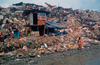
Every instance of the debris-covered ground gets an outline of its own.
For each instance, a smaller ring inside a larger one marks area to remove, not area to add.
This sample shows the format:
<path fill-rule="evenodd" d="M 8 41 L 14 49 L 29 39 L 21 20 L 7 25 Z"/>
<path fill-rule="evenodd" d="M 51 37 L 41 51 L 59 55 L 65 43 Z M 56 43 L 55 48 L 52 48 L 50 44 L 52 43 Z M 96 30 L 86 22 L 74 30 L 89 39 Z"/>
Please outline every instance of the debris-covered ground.
<path fill-rule="evenodd" d="M 65 64 L 72 65 L 79 65 L 83 64 L 84 65 L 89 65 L 87 64 L 91 65 L 89 64 L 93 65 L 96 64 L 94 65 L 99 65 L 100 63 L 99 64 L 100 58 L 99 59 L 100 55 L 100 50 L 99 52 L 100 48 L 100 45 L 94 45 L 90 47 L 85 47 L 85 48 L 81 50 L 83 51 L 77 50 L 69 50 L 61 52 L 58 52 L 50 54 L 45 54 L 29 57 L 23 58 L 19 57 L 21 58 L 14 58 L 10 55 L 13 53 L 9 53 L 9 55 L 4 56 L 0 58 L 1 62 L 0 63 L 2 65 L 67 65 Z"/>
<path fill-rule="evenodd" d="M 46 34 L 43 36 L 29 35 L 28 37 L 27 32 L 27 30 L 30 30 L 25 26 L 27 23 L 27 19 L 21 16 L 23 14 L 16 14 L 17 12 L 15 13 L 11 11 L 9 15 L 6 11 L 6 9 L 2 9 L 0 12 L 3 15 L 0 18 L 0 51 L 0 57 L 3 57 L 1 64 L 4 62 L 9 60 L 9 59 L 7 60 L 8 57 L 16 61 L 22 60 L 22 58 L 26 58 L 35 57 L 42 58 L 41 56 L 41 55 L 56 54 L 59 52 L 61 52 L 65 51 L 66 55 L 69 50 L 74 51 L 72 50 L 76 50 L 73 52 L 79 52 L 78 47 L 77 41 L 79 37 L 81 37 L 82 45 L 82 49 L 89 48 L 92 46 L 95 46 L 100 45 L 100 27 L 99 28 L 100 20 L 99 22 L 100 17 L 100 13 L 95 11 L 90 11 L 76 10 L 68 9 L 68 10 L 61 8 L 62 9 L 56 8 L 58 9 L 50 9 L 51 15 L 48 15 L 47 20 L 48 21 L 61 21 L 61 23 L 67 26 L 67 27 L 68 28 L 59 30 L 62 34 L 66 32 L 66 34 L 58 36 L 50 36 Z M 14 37 L 16 36 L 14 31 L 20 31 L 18 32 L 19 36 L 18 37 Z M 29 63 L 33 62 L 36 63 L 38 62 L 32 61 L 25 61 Z M 49 11 L 48 9 L 47 7 L 47 11 Z M 44 7 L 43 9 L 40 10 L 44 10 Z M 4 19 L 3 17 L 4 15 Z M 42 60 L 44 59 L 40 59 Z"/>
<path fill-rule="evenodd" d="M 71 24 L 72 26 L 71 26 L 67 29 L 61 30 L 62 32 L 65 31 L 67 32 L 67 34 L 60 36 L 48 36 L 48 35 L 36 37 L 32 36 L 20 36 L 20 38 L 13 38 L 13 33 L 9 35 L 8 34 L 5 40 L 5 41 L 0 43 L 0 50 L 1 52 L 5 52 L 6 53 L 0 53 L 2 57 L 3 54 L 6 55 L 10 55 L 15 58 L 17 58 L 22 57 L 20 58 L 28 57 L 32 57 L 43 54 L 48 54 L 57 52 L 62 51 L 66 51 L 70 49 L 78 49 L 77 41 L 79 37 L 81 37 L 82 43 L 82 48 L 86 47 L 90 47 L 91 45 L 100 44 L 100 41 L 99 41 L 95 39 L 96 37 L 94 33 L 94 35 L 92 34 L 89 35 L 93 37 L 89 38 L 86 32 L 88 30 L 84 30 L 82 26 L 79 26 L 78 28 L 78 26 L 74 28 L 73 24 Z M 20 29 L 23 29 L 23 27 L 21 28 L 19 24 L 19 27 L 16 28 Z M 10 26 L 10 24 L 6 24 L 8 25 L 7 29 L 10 30 L 8 27 Z M 68 23 L 68 25 L 71 25 L 67 21 L 66 26 L 67 24 Z M 12 32 L 8 31 L 9 33 L 13 32 L 11 31 Z M 14 25 L 13 23 L 12 27 Z M 8 32 L 6 30 L 4 31 Z M 22 32 L 21 30 L 20 34 Z"/>

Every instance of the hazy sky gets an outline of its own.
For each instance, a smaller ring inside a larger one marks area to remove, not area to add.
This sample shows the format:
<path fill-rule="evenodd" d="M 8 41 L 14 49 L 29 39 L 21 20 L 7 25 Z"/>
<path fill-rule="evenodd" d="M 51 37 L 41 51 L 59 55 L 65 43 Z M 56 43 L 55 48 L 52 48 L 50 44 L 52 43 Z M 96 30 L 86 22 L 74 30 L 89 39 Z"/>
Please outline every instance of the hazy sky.
<path fill-rule="evenodd" d="M 21 2 L 28 3 L 32 3 L 40 5 L 46 6 L 44 3 L 46 2 L 52 4 L 53 5 L 57 5 L 58 7 L 58 4 L 63 7 L 66 8 L 80 9 L 85 10 L 90 9 L 91 10 L 95 10 L 100 12 L 100 0 L 0 0 L 0 6 L 5 7 L 7 7 L 13 4 Z"/>

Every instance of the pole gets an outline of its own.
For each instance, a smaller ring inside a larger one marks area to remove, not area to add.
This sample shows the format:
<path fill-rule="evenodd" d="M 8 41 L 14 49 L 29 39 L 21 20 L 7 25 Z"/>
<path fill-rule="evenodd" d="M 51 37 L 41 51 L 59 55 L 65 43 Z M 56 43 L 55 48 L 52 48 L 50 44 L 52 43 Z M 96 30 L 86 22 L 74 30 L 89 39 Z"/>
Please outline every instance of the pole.
<path fill-rule="evenodd" d="M 45 24 L 44 26 L 44 35 L 45 33 Z"/>

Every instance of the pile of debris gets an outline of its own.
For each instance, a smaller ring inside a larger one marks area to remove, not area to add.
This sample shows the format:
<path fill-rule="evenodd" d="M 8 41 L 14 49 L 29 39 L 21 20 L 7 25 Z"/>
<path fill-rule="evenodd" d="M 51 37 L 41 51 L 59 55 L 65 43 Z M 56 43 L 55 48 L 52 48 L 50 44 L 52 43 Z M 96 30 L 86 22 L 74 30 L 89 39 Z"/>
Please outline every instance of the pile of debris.
<path fill-rule="evenodd" d="M 67 29 L 63 29 L 59 31 L 61 32 L 65 32 L 63 31 L 67 32 L 67 34 L 60 36 L 50 36 L 46 35 L 42 36 L 37 36 L 37 37 L 33 35 L 31 37 L 30 35 L 28 36 L 26 31 L 28 30 L 24 25 L 26 24 L 25 20 L 20 21 L 15 18 L 5 18 L 2 23 L 0 27 L 0 52 L 6 52 L 4 53 L 0 53 L 0 56 L 7 55 L 8 55 L 14 58 L 27 57 L 34 57 L 36 56 L 41 57 L 38 55 L 43 54 L 47 54 L 56 52 L 65 51 L 69 49 L 78 49 L 78 46 L 77 41 L 79 37 L 81 37 L 82 43 L 82 48 L 86 47 L 90 47 L 92 45 L 96 45 L 100 44 L 100 41 L 96 40 L 97 36 L 98 35 L 99 35 L 99 33 L 98 29 L 97 31 L 92 31 L 91 32 L 90 27 L 92 27 L 92 25 L 86 27 L 86 26 L 83 25 L 87 25 L 89 20 L 87 19 L 93 20 L 91 19 L 98 20 L 99 18 L 99 14 L 100 14 L 99 12 L 97 17 L 95 17 L 97 12 L 93 12 L 89 11 L 88 12 L 87 14 L 86 11 L 78 11 L 80 10 L 75 11 L 71 9 L 69 9 L 69 11 L 62 9 L 52 9 L 52 13 L 51 16 L 48 16 L 48 21 L 54 20 L 55 21 L 60 21 L 61 19 L 61 23 L 65 24 L 67 27 Z M 91 14 L 93 15 L 89 16 L 90 13 L 89 12 L 93 13 Z M 98 34 L 95 34 L 97 33 L 98 32 Z M 25 22 L 22 22 L 23 21 Z"/>
<path fill-rule="evenodd" d="M 72 35 L 67 34 L 69 35 L 65 35 L 60 37 L 54 37 L 56 36 L 52 37 L 47 36 L 45 37 L 32 37 L 34 36 L 29 37 L 25 37 L 18 39 L 11 39 L 10 42 L 0 43 L 0 49 L 1 47 L 0 51 L 9 52 L 7 53 L 5 54 L 8 55 L 10 54 L 12 56 L 17 58 L 22 57 L 32 57 L 42 54 L 47 54 L 56 52 L 65 51 L 69 49 L 78 49 L 78 45 L 75 43 L 77 43 L 77 39 L 75 40 L 76 39 L 70 36 Z M 90 39 L 87 37 L 81 37 L 82 43 L 82 48 L 86 47 L 90 47 L 92 45 L 100 44 L 100 41 L 92 39 Z"/>
<path fill-rule="evenodd" d="M 14 34 L 16 37 L 15 32 L 18 31 L 18 33 L 20 36 L 21 37 L 23 37 L 25 34 L 25 28 L 21 22 L 17 20 L 14 19 L 16 18 L 11 19 L 5 18 L 3 22 L 2 23 L 1 27 L 0 28 L 0 35 L 2 38 L 0 40 L 3 41 L 8 38 L 14 38 Z M 18 37 L 18 38 L 19 38 L 20 37 Z"/>
<path fill-rule="evenodd" d="M 77 41 L 80 36 L 82 41 L 83 45 L 82 43 L 82 48 L 92 46 L 90 45 L 100 44 L 100 41 L 93 39 L 95 37 L 95 33 L 92 39 L 91 37 L 91 39 L 86 36 L 87 33 L 85 32 L 90 29 L 85 28 L 87 29 L 85 29 L 83 28 L 78 21 L 73 21 L 73 20 L 66 22 L 65 23 L 66 27 L 67 25 L 67 29 L 63 29 L 59 31 L 62 32 L 66 31 L 67 33 L 66 35 L 58 36 L 47 36 L 49 35 L 35 37 L 33 36 L 28 36 L 30 37 L 25 36 L 26 31 L 24 30 L 26 30 L 24 26 L 19 21 L 9 22 L 9 19 L 8 22 L 3 23 L 1 27 L 1 37 L 6 37 L 2 39 L 4 39 L 4 41 L 0 42 L 0 52 L 4 52 L 7 53 L 3 55 L 12 55 L 11 56 L 16 58 L 23 57 L 33 57 L 37 56 L 41 54 L 45 54 L 52 53 L 56 52 L 65 51 L 69 49 L 78 49 Z M 14 35 L 14 33 L 15 29 L 19 31 L 20 38 L 19 36 L 19 38 L 15 38 Z M 4 54 L 0 54 L 2 55 Z M 92 34 L 93 36 L 93 33 Z"/>

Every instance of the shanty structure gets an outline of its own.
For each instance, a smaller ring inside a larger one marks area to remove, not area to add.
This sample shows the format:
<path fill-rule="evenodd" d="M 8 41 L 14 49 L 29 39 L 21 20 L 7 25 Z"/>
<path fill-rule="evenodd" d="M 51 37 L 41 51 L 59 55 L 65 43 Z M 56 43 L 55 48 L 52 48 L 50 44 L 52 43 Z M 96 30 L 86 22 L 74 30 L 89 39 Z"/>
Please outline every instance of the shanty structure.
<path fill-rule="evenodd" d="M 27 16 L 27 25 L 25 26 L 29 27 L 32 31 L 38 31 L 40 36 L 44 35 L 45 33 L 45 27 L 46 15 L 50 14 L 49 13 L 49 12 L 41 10 L 35 9 L 31 9 L 33 10 L 24 10 L 23 15 L 23 16 Z"/>
<path fill-rule="evenodd" d="M 67 28 L 65 24 L 63 24 L 59 21 L 47 21 L 46 24 L 46 32 L 47 34 L 51 33 L 55 33 L 55 29 L 59 30 L 64 29 L 66 29 Z"/>

